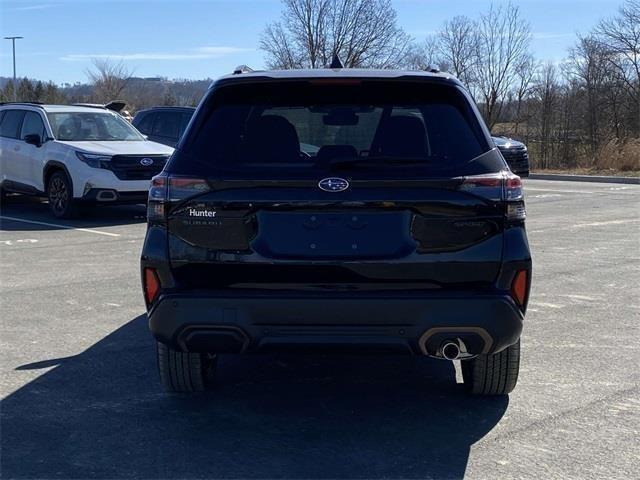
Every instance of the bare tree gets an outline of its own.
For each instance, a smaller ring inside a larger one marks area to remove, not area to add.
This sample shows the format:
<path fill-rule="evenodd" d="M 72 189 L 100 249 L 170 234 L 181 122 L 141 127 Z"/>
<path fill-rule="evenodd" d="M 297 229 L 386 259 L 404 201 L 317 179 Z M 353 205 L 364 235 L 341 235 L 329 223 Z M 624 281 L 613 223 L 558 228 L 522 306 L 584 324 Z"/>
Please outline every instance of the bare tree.
<path fill-rule="evenodd" d="M 533 55 L 529 54 L 524 54 L 515 68 L 515 74 L 516 78 L 515 83 L 515 90 L 516 108 L 514 132 L 517 136 L 519 127 L 522 120 L 522 111 L 523 103 L 530 93 L 533 84 L 533 80 L 536 73 L 537 66 Z"/>
<path fill-rule="evenodd" d="M 425 70 L 431 67 L 435 67 L 441 70 L 449 70 L 448 66 L 439 55 L 439 43 L 437 38 L 433 35 L 428 35 L 422 43 L 413 44 L 408 47 L 404 67 L 415 70 Z"/>
<path fill-rule="evenodd" d="M 602 49 L 606 51 L 609 67 L 613 69 L 626 88 L 635 108 L 636 122 L 635 134 L 640 137 L 640 0 L 627 0 L 620 8 L 617 16 L 601 21 L 594 33 L 596 38 L 601 44 Z"/>
<path fill-rule="evenodd" d="M 607 78 L 607 53 L 600 42 L 594 36 L 590 35 L 579 38 L 577 45 L 570 50 L 570 54 L 565 66 L 567 73 L 575 80 L 577 87 L 583 89 L 586 99 L 585 117 L 586 117 L 589 142 L 592 154 L 596 153 L 601 140 L 601 108 L 603 104 L 603 92 Z"/>
<path fill-rule="evenodd" d="M 476 67 L 477 57 L 478 31 L 476 24 L 470 19 L 464 16 L 456 16 L 445 23 L 442 29 L 438 34 L 438 46 L 437 50 L 441 58 L 442 63 L 447 65 L 449 71 L 455 75 L 464 83 L 468 86 L 473 86 L 474 80 L 474 71 Z"/>
<path fill-rule="evenodd" d="M 411 38 L 397 25 L 396 13 L 389 0 L 283 0 L 284 9 L 280 21 L 269 24 L 263 33 L 260 44 L 261 48 L 267 53 L 267 63 L 270 68 L 320 68 L 329 66 L 334 55 L 338 53 L 345 67 L 393 68 L 402 64 L 407 53 Z"/>
<path fill-rule="evenodd" d="M 126 66 L 123 61 L 114 61 L 107 58 L 95 58 L 92 60 L 93 70 L 87 70 L 87 74 L 94 87 L 94 95 L 96 101 L 104 103 L 118 98 L 127 85 L 128 82 L 132 75 L 133 71 Z"/>
<path fill-rule="evenodd" d="M 538 136 L 540 146 L 538 162 L 539 166 L 543 168 L 550 168 L 550 162 L 553 158 L 552 152 L 553 144 L 553 136 L 556 125 L 555 118 L 559 92 L 556 69 L 553 63 L 547 63 L 540 69 L 536 83 L 533 89 L 533 92 L 538 102 L 538 111 L 536 117 L 539 129 Z"/>
<path fill-rule="evenodd" d="M 531 38 L 530 25 L 521 17 L 519 8 L 511 4 L 505 6 L 491 7 L 488 12 L 480 16 L 478 24 L 477 50 L 474 75 L 483 109 L 485 120 L 490 128 L 494 126 L 499 116 L 503 101 L 513 87 L 517 77 L 517 67 L 522 64 L 523 58 L 528 55 Z"/>

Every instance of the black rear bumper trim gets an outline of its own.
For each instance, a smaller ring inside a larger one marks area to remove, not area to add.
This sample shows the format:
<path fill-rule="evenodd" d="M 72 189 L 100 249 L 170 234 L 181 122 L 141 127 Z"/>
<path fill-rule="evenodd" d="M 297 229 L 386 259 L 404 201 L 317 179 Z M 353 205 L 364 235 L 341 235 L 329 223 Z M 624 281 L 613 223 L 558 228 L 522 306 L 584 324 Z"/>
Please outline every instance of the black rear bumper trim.
<path fill-rule="evenodd" d="M 434 355 L 442 341 L 459 337 L 467 346 L 471 354 L 498 352 L 517 341 L 522 331 L 523 315 L 508 295 L 444 295 L 323 297 L 311 296 L 255 296 L 251 297 L 175 294 L 162 295 L 148 315 L 150 329 L 157 340 L 179 350 L 218 353 L 243 353 L 292 349 L 305 350 L 319 348 L 347 350 L 403 351 L 421 355 Z"/>

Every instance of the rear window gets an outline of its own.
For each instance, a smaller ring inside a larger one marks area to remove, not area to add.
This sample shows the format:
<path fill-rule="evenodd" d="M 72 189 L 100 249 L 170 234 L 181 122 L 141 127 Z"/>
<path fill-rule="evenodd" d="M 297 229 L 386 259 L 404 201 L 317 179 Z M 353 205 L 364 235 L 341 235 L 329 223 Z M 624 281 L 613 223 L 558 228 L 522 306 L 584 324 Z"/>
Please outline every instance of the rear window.
<path fill-rule="evenodd" d="M 406 178 L 449 175 L 464 169 L 465 165 L 491 148 L 466 97 L 456 87 L 433 83 L 366 81 L 346 84 L 303 82 L 286 82 L 224 86 L 211 93 L 180 147 L 180 153 L 169 168 L 174 173 L 198 174 L 209 177 L 254 178 L 308 178 L 348 171 L 352 177 L 372 178 Z"/>

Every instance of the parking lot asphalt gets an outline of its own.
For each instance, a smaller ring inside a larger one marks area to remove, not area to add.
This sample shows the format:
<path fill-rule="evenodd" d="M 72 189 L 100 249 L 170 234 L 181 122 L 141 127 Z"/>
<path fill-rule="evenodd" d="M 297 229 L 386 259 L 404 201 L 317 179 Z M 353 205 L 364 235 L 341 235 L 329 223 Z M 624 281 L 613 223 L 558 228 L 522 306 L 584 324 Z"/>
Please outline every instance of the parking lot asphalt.
<path fill-rule="evenodd" d="M 529 237 L 534 258 L 533 289 L 523 337 L 523 357 L 518 387 L 508 398 L 467 398 L 459 382 L 459 369 L 448 362 L 421 358 L 362 356 L 226 356 L 220 359 L 219 383 L 212 392 L 196 397 L 167 396 L 161 391 L 154 362 L 154 345 L 146 326 L 137 265 L 145 230 L 143 206 L 99 208 L 87 219 L 60 222 L 49 216 L 46 203 L 14 196 L 0 210 L 0 310 L 1 478 L 637 478 L 640 458 L 640 186 L 532 180 L 526 182 Z"/>

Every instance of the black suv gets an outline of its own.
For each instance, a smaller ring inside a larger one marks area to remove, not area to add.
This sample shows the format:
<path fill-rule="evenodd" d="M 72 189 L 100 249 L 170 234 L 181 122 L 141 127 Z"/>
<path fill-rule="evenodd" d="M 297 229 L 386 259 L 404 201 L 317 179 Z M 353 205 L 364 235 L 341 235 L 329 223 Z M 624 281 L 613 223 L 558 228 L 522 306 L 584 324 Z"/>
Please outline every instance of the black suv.
<path fill-rule="evenodd" d="M 512 172 L 521 177 L 528 177 L 530 172 L 530 166 L 528 152 L 526 145 L 523 143 L 505 136 L 494 136 L 492 138 L 495 144 L 504 157 Z"/>
<path fill-rule="evenodd" d="M 521 334 L 531 281 L 531 260 L 524 223 L 525 211 L 521 179 L 510 172 L 466 90 L 451 76 L 437 73 L 341 69 L 241 73 L 220 78 L 208 91 L 163 173 L 153 179 L 149 195 L 148 229 L 142 255 L 141 272 L 150 328 L 156 339 L 161 380 L 168 392 L 202 391 L 211 380 L 218 354 L 300 350 L 360 351 L 416 354 L 461 361 L 463 378 L 470 392 L 489 395 L 506 394 L 514 388 L 518 376 Z"/>

